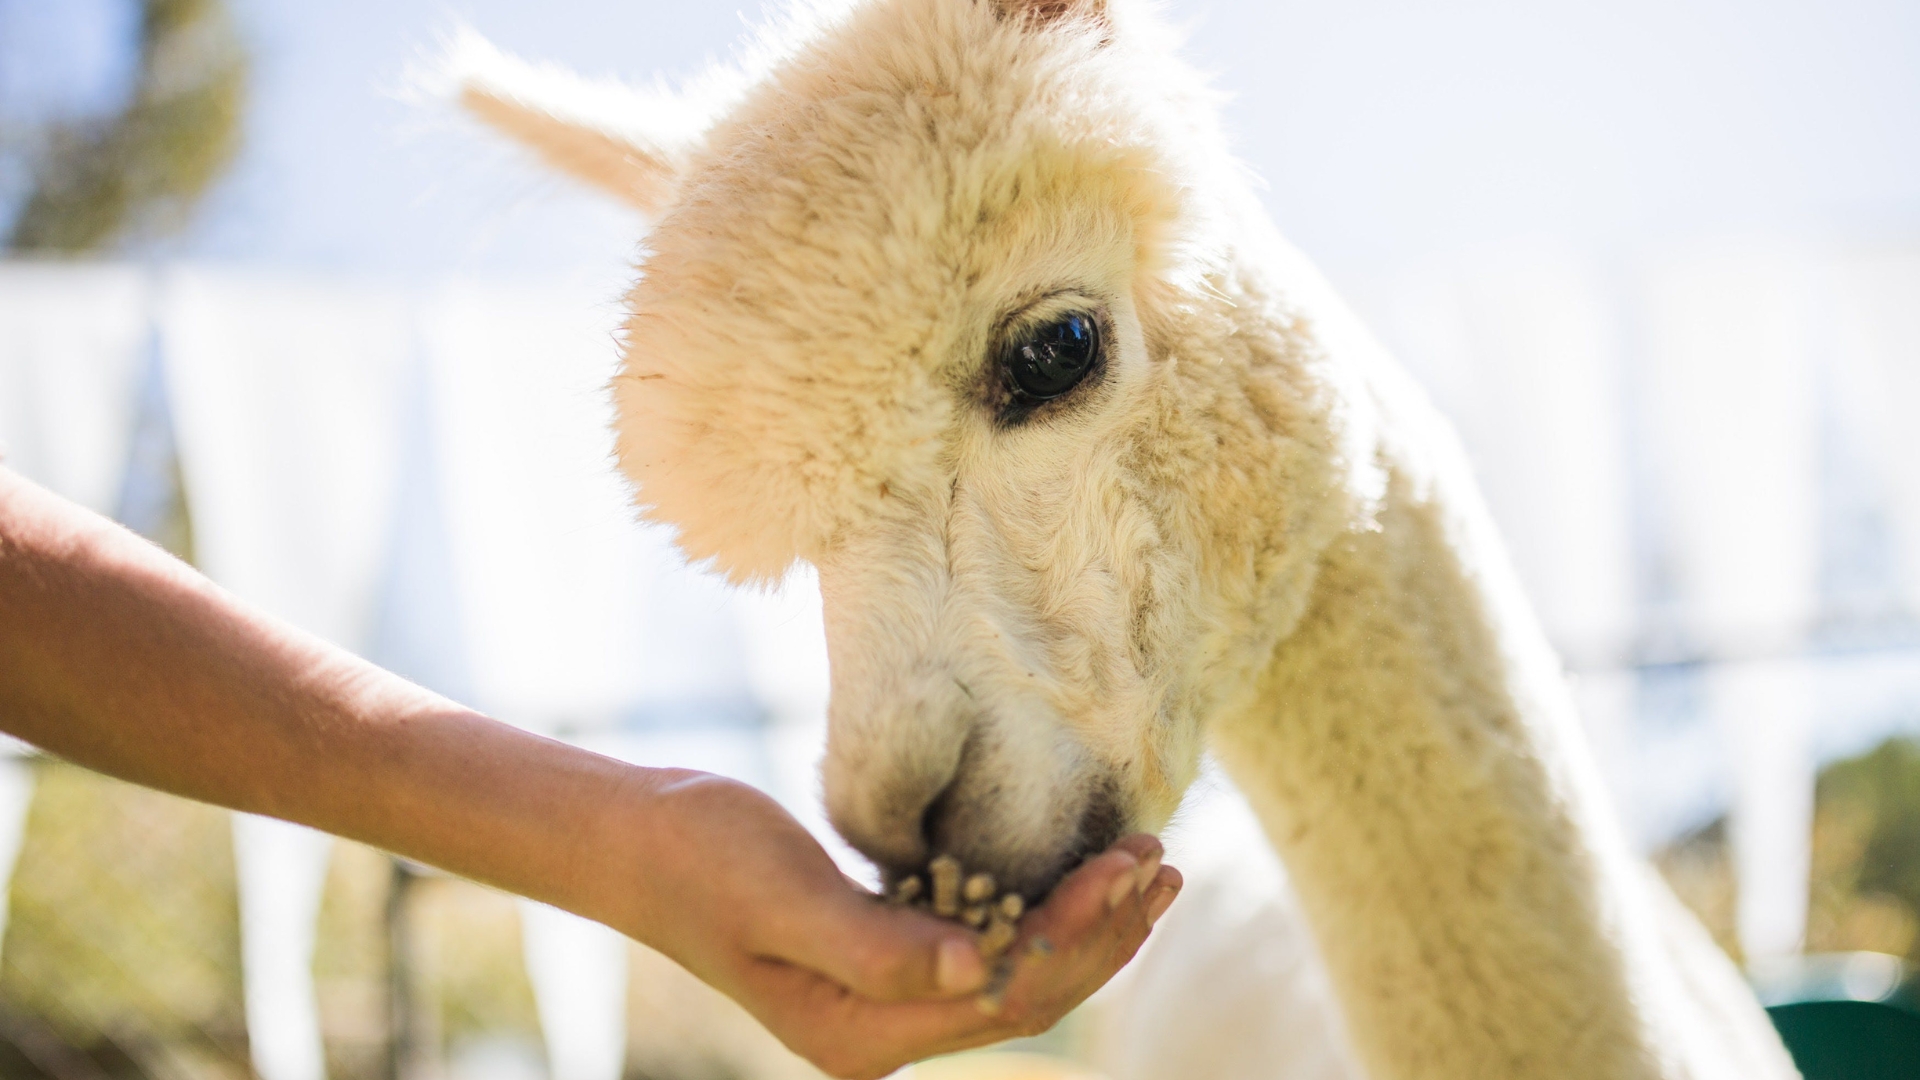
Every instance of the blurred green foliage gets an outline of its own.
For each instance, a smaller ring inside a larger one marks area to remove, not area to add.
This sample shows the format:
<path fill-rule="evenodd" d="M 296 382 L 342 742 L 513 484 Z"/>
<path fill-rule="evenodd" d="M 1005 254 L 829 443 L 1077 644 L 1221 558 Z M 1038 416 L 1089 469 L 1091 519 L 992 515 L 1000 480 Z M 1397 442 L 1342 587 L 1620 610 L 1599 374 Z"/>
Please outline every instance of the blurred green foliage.
<path fill-rule="evenodd" d="M 223 0 L 142 0 L 138 77 L 131 101 L 119 115 L 110 118 L 57 123 L 48 130 L 34 164 L 31 190 L 10 231 L 6 247 L 19 253 L 74 254 L 102 250 L 130 231 L 167 232 L 184 224 L 188 211 L 235 155 L 239 144 L 247 67 Z"/>
<path fill-rule="evenodd" d="M 64 763 L 40 761 L 24 843 L 12 884 L 9 922 L 0 961 L 0 1009 L 9 1015 L 10 1041 L 23 1047 L 67 1048 L 94 1062 L 118 1063 L 144 1076 L 173 1074 L 241 1078 L 247 1075 L 235 888 L 227 813 L 105 778 Z M 42 1071 L 68 1072 L 42 1061 Z"/>
<path fill-rule="evenodd" d="M 1872 950 L 1901 956 L 1920 964 L 1920 740 L 1890 739 L 1866 755 L 1835 763 L 1822 772 L 1817 787 L 1813 886 L 1809 919 L 1809 949 L 1816 951 Z"/>
<path fill-rule="evenodd" d="M 35 786 L 22 852 L 11 885 L 10 918 L 0 952 L 0 1080 L 248 1080 L 251 1075 L 246 1040 L 230 813 L 124 783 L 60 761 L 37 758 Z M 360 844 L 338 840 L 333 850 L 318 919 L 313 975 L 330 1080 L 428 1080 L 447 1076 L 466 1048 L 507 1043 L 539 1060 L 542 1035 L 522 956 L 518 906 L 512 896 L 439 873 L 397 875 L 391 856 Z M 822 1075 L 784 1049 L 738 1006 L 655 952 L 630 944 L 633 966 L 629 1020 L 629 1080 L 819 1080 Z M 414 1045 L 395 1058 L 395 1005 L 401 1004 Z M 401 943 L 404 977 L 396 988 L 392 936 L 396 924 L 407 928 Z"/>
<path fill-rule="evenodd" d="M 1871 951 L 1895 955 L 1920 964 L 1920 740 L 1894 737 L 1866 754 L 1828 764 L 1817 779 L 1806 951 L 1813 952 Z M 1735 928 L 1736 888 L 1724 818 L 1675 842 L 1655 859 L 1679 895 L 1700 916 L 1719 943 L 1736 957 L 1740 956 Z"/>

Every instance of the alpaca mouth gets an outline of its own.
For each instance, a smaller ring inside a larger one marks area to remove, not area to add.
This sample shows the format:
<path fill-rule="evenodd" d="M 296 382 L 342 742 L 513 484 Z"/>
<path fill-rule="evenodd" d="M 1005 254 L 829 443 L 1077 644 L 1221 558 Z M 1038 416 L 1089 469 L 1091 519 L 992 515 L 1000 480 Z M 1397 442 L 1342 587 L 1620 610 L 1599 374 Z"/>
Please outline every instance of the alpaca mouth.
<path fill-rule="evenodd" d="M 1080 818 L 1078 854 L 1075 865 L 1104 851 L 1124 835 L 1129 823 L 1129 817 L 1119 793 L 1110 781 L 1098 786 L 1088 800 Z"/>
<path fill-rule="evenodd" d="M 991 888 L 997 877 L 980 864 L 994 864 L 991 848 L 954 831 L 952 787 L 933 800 L 922 815 L 922 832 L 933 855 L 927 863 L 917 866 L 882 866 L 886 896 L 898 900 L 902 887 L 910 891 L 906 903 L 916 899 L 929 903 L 935 898 L 935 868 L 945 860 L 963 866 L 962 852 L 971 852 L 972 871 L 961 884 L 1011 897 L 1018 896 L 1028 907 L 1042 904 L 1057 884 L 1087 860 L 1107 850 L 1127 831 L 1130 818 L 1113 783 L 1103 782 L 1093 787 L 1073 828 L 1071 841 L 1061 846 L 1058 856 L 1038 875 L 1007 873 L 998 875 L 999 890 Z M 989 884 L 973 885 L 982 879 Z"/>

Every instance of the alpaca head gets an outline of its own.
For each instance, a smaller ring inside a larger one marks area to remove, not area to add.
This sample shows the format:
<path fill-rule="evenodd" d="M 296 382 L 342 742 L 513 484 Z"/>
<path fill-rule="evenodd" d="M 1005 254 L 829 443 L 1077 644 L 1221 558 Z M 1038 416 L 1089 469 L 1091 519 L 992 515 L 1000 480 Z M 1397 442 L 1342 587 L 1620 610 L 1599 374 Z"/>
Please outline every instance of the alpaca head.
<path fill-rule="evenodd" d="M 742 77 L 699 84 L 701 122 L 687 121 L 688 102 L 593 86 L 496 61 L 465 80 L 467 104 L 562 166 L 634 202 L 652 218 L 616 381 L 618 455 L 647 517 L 674 525 L 685 550 L 742 580 L 775 580 L 797 559 L 817 566 L 824 595 L 833 680 L 825 795 L 836 827 L 891 874 L 913 871 L 944 850 L 1032 895 L 1125 830 L 1162 825 L 1197 767 L 1203 683 L 1225 601 L 1207 601 L 1200 533 L 1179 455 L 1198 453 L 1169 427 L 1175 377 L 1165 340 L 1206 291 L 1218 194 L 1196 174 L 1222 169 L 1196 85 L 1153 44 L 1161 32 L 1097 0 L 873 0 L 778 31 Z"/>

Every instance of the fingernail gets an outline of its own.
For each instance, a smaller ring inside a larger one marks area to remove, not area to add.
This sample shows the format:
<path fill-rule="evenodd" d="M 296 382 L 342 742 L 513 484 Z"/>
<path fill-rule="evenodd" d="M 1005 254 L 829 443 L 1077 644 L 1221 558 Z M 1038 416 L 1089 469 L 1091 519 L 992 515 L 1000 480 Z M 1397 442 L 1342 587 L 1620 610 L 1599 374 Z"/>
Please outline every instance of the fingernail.
<path fill-rule="evenodd" d="M 1162 861 L 1162 852 L 1157 850 L 1147 857 L 1136 873 L 1136 891 L 1143 894 L 1147 891 L 1157 874 Z"/>
<path fill-rule="evenodd" d="M 1156 923 L 1170 906 L 1178 894 L 1179 890 L 1178 886 L 1168 886 L 1159 890 L 1148 900 L 1146 913 L 1148 922 L 1150 926 Z"/>
<path fill-rule="evenodd" d="M 940 942 L 937 949 L 936 966 L 936 980 L 941 991 L 956 994 L 974 990 L 984 982 L 987 974 L 983 960 L 971 942 L 957 938 L 949 938 Z"/>
<path fill-rule="evenodd" d="M 1118 908 L 1128 897 L 1136 892 L 1137 873 L 1131 872 L 1124 872 L 1111 883 L 1107 900 L 1107 906 L 1110 911 Z"/>

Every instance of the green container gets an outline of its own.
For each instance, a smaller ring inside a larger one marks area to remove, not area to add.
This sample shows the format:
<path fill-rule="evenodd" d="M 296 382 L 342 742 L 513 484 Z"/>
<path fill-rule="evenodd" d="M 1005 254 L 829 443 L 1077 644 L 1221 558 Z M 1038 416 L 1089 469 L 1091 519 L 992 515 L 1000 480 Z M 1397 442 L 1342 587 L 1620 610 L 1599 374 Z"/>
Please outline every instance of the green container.
<path fill-rule="evenodd" d="M 1878 1002 L 1841 1000 L 1805 1002 L 1776 1006 L 1767 1010 L 1805 1080 L 1920 1080 L 1920 1016 L 1895 1005 Z"/>
<path fill-rule="evenodd" d="M 1780 959 L 1748 972 L 1780 1035 L 1806 1080 L 1920 1080 L 1920 978 L 1900 957 L 1860 952 L 1807 955 Z"/>

